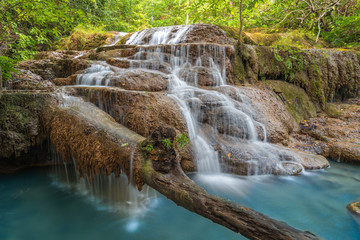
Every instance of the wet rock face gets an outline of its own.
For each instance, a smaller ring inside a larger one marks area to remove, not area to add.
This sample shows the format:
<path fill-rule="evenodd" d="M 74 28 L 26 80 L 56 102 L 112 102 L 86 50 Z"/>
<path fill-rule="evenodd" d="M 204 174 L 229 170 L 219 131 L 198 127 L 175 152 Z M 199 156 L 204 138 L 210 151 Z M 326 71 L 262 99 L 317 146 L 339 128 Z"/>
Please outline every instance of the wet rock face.
<path fill-rule="evenodd" d="M 6 87 L 9 89 L 16 90 L 43 90 L 52 91 L 56 88 L 52 82 L 45 80 L 40 76 L 28 70 L 20 69 L 18 69 L 18 72 L 13 75 L 11 80 L 6 83 Z"/>
<path fill-rule="evenodd" d="M 193 27 L 191 30 L 187 35 L 185 41 L 187 43 L 192 43 L 205 42 L 223 44 L 234 44 L 237 42 L 233 39 L 229 38 L 223 30 L 218 27 L 214 25 L 204 24 L 195 24 L 197 25 L 192 25 Z"/>
<path fill-rule="evenodd" d="M 57 54 L 56 57 L 48 59 L 32 60 L 25 61 L 21 62 L 17 65 L 18 73 L 14 74 L 13 78 L 8 82 L 6 87 L 10 89 L 19 90 L 43 90 L 54 91 L 54 83 L 58 85 L 63 85 L 69 83 L 71 83 L 70 79 L 64 80 L 66 78 L 78 71 L 88 68 L 88 64 L 85 60 L 73 59 L 57 59 Z M 40 53 L 39 57 L 42 57 L 50 55 L 55 52 L 48 52 L 41 55 Z M 53 81 L 55 82 L 51 82 L 56 78 L 63 78 Z"/>
<path fill-rule="evenodd" d="M 70 59 L 75 57 L 79 55 L 82 52 L 70 50 L 58 50 L 56 51 L 46 51 L 37 53 L 34 57 L 35 60 L 47 59 L 51 60 Z"/>
<path fill-rule="evenodd" d="M 286 108 L 296 121 L 297 124 L 304 120 L 317 116 L 316 108 L 310 98 L 302 88 L 298 87 L 293 84 L 282 81 L 274 80 L 268 80 L 261 83 L 264 87 L 269 89 L 273 91 L 281 101 L 285 104 Z"/>
<path fill-rule="evenodd" d="M 289 138 L 289 134 L 294 131 L 298 130 L 298 125 L 287 110 L 283 102 L 278 98 L 274 92 L 264 88 L 254 87 L 247 86 L 249 87 L 237 87 L 237 90 L 243 95 L 243 99 L 239 98 L 239 94 L 236 95 L 235 88 L 218 87 L 217 89 L 237 101 L 244 104 L 247 102 L 247 111 L 255 120 L 264 125 L 256 125 L 258 136 L 260 140 L 264 140 L 264 128 L 265 126 L 267 141 L 274 143 L 281 143 L 286 144 Z M 239 131 L 232 128 L 227 131 L 235 133 Z M 244 117 L 240 116 L 236 116 L 236 119 L 243 119 Z M 224 126 L 225 128 L 230 126 L 227 122 Z"/>
<path fill-rule="evenodd" d="M 41 76 L 45 80 L 51 80 L 55 78 L 65 78 L 76 72 L 80 70 L 87 69 L 88 65 L 85 60 L 75 59 L 64 59 L 54 60 L 45 59 L 41 60 L 32 60 L 21 62 L 18 66 L 18 68 L 28 70 L 32 72 Z"/>
<path fill-rule="evenodd" d="M 45 129 L 55 150 L 61 155 L 63 161 L 71 163 L 76 162 L 76 167 L 81 177 L 86 176 L 91 180 L 101 172 L 106 175 L 111 175 L 112 173 L 119 178 L 121 171 L 129 177 L 133 175 L 135 181 L 139 188 L 143 185 L 143 181 L 140 175 L 141 161 L 142 157 L 138 148 L 139 144 L 146 139 L 116 122 L 113 118 L 92 104 L 85 102 L 80 98 L 67 96 L 69 97 L 63 99 L 58 98 L 51 107 L 45 109 L 42 118 L 45 124 Z M 130 174 L 132 168 L 134 172 Z"/>
<path fill-rule="evenodd" d="M 160 127 L 175 129 L 178 134 L 186 134 L 187 131 L 186 122 L 179 108 L 174 100 L 169 97 L 164 93 L 159 93 L 128 91 L 115 88 L 77 87 L 73 94 L 87 97 L 87 99 L 111 115 L 118 122 L 135 132 L 145 137 L 150 137 L 153 132 Z M 185 147 L 179 148 L 175 147 L 180 155 L 180 161 L 183 167 L 184 171 L 194 171 L 195 167 L 195 164 L 193 160 L 193 154 L 190 145 L 186 145 Z"/>
<path fill-rule="evenodd" d="M 123 88 L 128 90 L 145 91 L 151 91 L 153 92 L 166 90 L 168 85 L 169 80 L 167 75 L 154 71 L 142 69 L 133 69 L 126 71 L 120 72 L 116 72 L 113 74 L 107 76 L 106 80 L 109 86 L 114 86 Z"/>

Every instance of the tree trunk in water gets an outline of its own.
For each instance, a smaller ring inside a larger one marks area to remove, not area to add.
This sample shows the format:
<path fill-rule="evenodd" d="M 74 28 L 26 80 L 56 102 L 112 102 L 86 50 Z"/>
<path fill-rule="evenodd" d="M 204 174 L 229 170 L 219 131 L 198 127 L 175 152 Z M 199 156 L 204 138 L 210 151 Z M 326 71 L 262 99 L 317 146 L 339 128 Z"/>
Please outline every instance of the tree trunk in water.
<path fill-rule="evenodd" d="M 214 222 L 224 226 L 235 232 L 239 233 L 250 239 L 289 240 L 292 239 L 301 240 L 320 239 L 310 232 L 298 230 L 284 223 L 270 218 L 249 208 L 243 207 L 208 193 L 186 176 L 182 170 L 174 150 L 163 151 L 164 147 L 161 144 L 161 139 L 167 138 L 172 141 L 176 137 L 169 134 L 169 129 L 159 127 L 159 129 L 155 130 L 150 139 L 149 139 L 142 144 L 143 147 L 150 143 L 154 148 L 152 153 L 145 153 L 145 155 L 140 173 L 144 182 L 177 204 L 189 210 L 209 219 Z"/>
<path fill-rule="evenodd" d="M 239 38 L 239 42 L 242 43 L 242 37 L 243 21 L 243 15 L 242 17 L 243 9 L 243 0 L 241 0 L 240 3 L 240 23 Z"/>

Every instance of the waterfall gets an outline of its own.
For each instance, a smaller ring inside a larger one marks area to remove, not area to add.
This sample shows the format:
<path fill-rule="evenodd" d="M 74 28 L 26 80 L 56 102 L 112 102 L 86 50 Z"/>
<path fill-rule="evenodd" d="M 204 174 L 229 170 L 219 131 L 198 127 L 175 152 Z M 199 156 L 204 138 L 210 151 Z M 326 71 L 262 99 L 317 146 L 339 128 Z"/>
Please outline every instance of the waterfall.
<path fill-rule="evenodd" d="M 72 162 L 64 162 L 59 155 L 53 151 L 53 158 L 54 164 L 52 174 L 57 183 L 64 188 L 75 190 L 81 194 L 89 196 L 89 199 L 97 205 L 101 209 L 116 212 L 122 215 L 132 218 L 143 214 L 149 206 L 151 201 L 156 198 L 156 192 L 146 185 L 142 191 L 138 191 L 131 177 L 129 178 L 122 172 L 118 178 L 113 174 L 107 176 L 102 173 L 95 175 L 92 179 L 87 175 L 80 177 L 76 167 L 76 162 L 74 158 Z"/>
<path fill-rule="evenodd" d="M 101 170 L 99 174 L 94 170 L 88 169 L 86 174 L 80 175 L 74 158 L 63 160 L 60 155 L 56 153 L 52 148 L 52 158 L 54 162 L 52 173 L 57 183 L 68 189 L 75 190 L 80 193 L 86 195 L 98 206 L 103 209 L 116 212 L 127 217 L 133 218 L 143 214 L 148 208 L 152 200 L 156 199 L 156 192 L 148 186 L 144 185 L 142 191 L 138 191 L 134 180 L 133 171 L 134 153 L 131 153 L 129 158 L 130 168 L 130 176 L 128 176 L 121 170 L 120 176 L 117 176 L 113 173 L 107 176 Z M 83 114 L 87 116 L 102 129 L 113 130 L 109 126 L 92 111 L 93 107 L 91 103 L 86 102 L 82 99 L 78 97 L 69 96 L 62 92 L 57 94 L 61 100 L 60 108 L 72 108 L 77 107 L 79 115 Z"/>
<path fill-rule="evenodd" d="M 268 143 L 265 125 L 257 120 L 257 115 L 252 106 L 251 100 L 237 88 L 226 84 L 227 58 L 225 49 L 233 46 L 207 43 L 185 43 L 187 35 L 192 28 L 191 26 L 173 26 L 148 29 L 135 33 L 126 41 L 128 45 L 138 44 L 137 52 L 133 57 L 118 59 L 129 62 L 127 67 L 116 69 L 104 63 L 95 63 L 77 78 L 77 84 L 113 86 L 109 76 L 121 77 L 125 73 L 131 71 L 151 71 L 160 75 L 166 75 L 168 80 L 167 94 L 177 103 L 186 121 L 188 131 L 197 165 L 197 171 L 204 173 L 220 173 L 224 171 L 231 171 L 228 163 L 232 157 L 232 153 L 236 153 L 239 160 L 247 163 L 247 173 L 251 175 L 256 174 L 265 174 L 285 172 L 283 161 L 297 161 L 298 155 Z"/>

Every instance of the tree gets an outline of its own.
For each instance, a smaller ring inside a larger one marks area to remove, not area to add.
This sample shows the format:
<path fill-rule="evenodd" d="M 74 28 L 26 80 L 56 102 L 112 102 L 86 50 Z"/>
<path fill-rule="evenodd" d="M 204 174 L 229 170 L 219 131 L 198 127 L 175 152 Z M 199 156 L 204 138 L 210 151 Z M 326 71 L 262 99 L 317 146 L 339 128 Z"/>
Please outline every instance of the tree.
<path fill-rule="evenodd" d="M 52 48 L 55 41 L 63 35 L 67 33 L 73 28 L 75 19 L 78 15 L 77 11 L 69 8 L 69 4 L 68 0 L 48 0 L 44 1 L 34 0 L 1 0 L 0 5 L 0 53 L 14 58 L 20 60 L 31 57 L 36 51 L 43 50 L 48 50 Z"/>
<path fill-rule="evenodd" d="M 310 29 L 317 25 L 318 32 L 316 38 L 316 42 L 318 41 L 321 31 L 321 25 L 325 24 L 324 17 L 331 13 L 331 12 L 336 10 L 336 8 L 340 6 L 341 0 L 299 0 L 294 3 L 296 4 L 287 3 L 287 7 L 285 9 L 285 16 L 277 25 L 279 25 L 289 18 L 290 16 L 295 19 L 298 25 L 302 26 L 306 24 L 310 24 Z"/>
<path fill-rule="evenodd" d="M 243 17 L 243 0 L 241 0 L 240 3 L 239 9 L 240 15 L 240 22 L 239 39 L 240 43 L 242 42 L 242 38 L 243 22 L 244 24 Z"/>

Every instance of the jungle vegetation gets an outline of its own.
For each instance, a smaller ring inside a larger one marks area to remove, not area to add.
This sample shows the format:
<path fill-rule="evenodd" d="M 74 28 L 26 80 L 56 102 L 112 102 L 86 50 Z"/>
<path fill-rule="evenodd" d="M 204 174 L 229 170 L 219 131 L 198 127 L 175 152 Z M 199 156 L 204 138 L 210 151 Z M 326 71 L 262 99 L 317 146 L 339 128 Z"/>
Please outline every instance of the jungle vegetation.
<path fill-rule="evenodd" d="M 14 63 L 33 57 L 36 52 L 40 51 L 57 49 L 61 39 L 76 31 L 94 31 L 98 32 L 111 31 L 131 32 L 147 28 L 182 24 L 205 23 L 240 28 L 240 12 L 244 21 L 244 31 L 251 29 L 267 33 L 296 29 L 315 38 L 320 38 L 328 42 L 330 47 L 360 49 L 360 0 L 242 0 L 106 0 L 1 0 L 0 5 L 0 64 L 4 81 L 9 77 Z"/>

